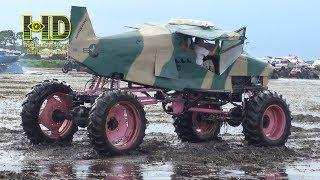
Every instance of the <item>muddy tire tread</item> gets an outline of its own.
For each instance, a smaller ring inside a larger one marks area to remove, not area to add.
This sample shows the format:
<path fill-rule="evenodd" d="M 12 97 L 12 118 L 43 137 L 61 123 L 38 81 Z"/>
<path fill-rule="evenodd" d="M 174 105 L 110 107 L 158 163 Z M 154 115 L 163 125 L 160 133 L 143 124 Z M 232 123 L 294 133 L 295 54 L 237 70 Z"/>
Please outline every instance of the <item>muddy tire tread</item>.
<path fill-rule="evenodd" d="M 200 139 L 195 133 L 193 128 L 192 119 L 192 114 L 193 113 L 189 112 L 184 114 L 183 115 L 174 117 L 174 122 L 173 124 L 175 128 L 175 131 L 179 139 L 183 142 L 193 142 L 191 143 L 203 142 L 213 140 L 217 137 L 220 132 L 221 124 L 215 129 L 215 131 L 210 138 L 206 139 Z"/>
<path fill-rule="evenodd" d="M 276 92 L 274 92 L 267 90 L 265 90 L 253 96 L 246 102 L 245 111 L 245 115 L 243 123 L 242 122 L 244 136 L 249 145 L 259 146 L 280 146 L 284 145 L 287 141 L 290 134 L 291 122 L 292 119 L 290 110 L 284 98 Z M 262 121 L 262 116 L 266 107 L 272 103 L 276 103 L 280 105 L 283 109 L 285 113 L 286 119 L 286 125 L 282 137 L 275 141 L 271 141 L 266 138 L 262 131 L 261 125 Z"/>
<path fill-rule="evenodd" d="M 137 148 L 142 142 L 145 135 L 145 131 L 147 122 L 145 115 L 145 110 L 144 112 L 143 106 L 138 99 L 138 97 L 132 93 L 128 91 L 120 90 L 114 90 L 110 91 L 107 91 L 103 93 L 97 98 L 90 111 L 89 115 L 88 136 L 93 147 L 99 154 L 104 155 L 114 155 L 123 154 Z M 137 138 L 136 142 L 131 147 L 127 149 L 121 150 L 116 149 L 109 141 L 106 141 L 105 132 L 106 114 L 112 107 L 116 103 L 121 100 L 128 101 L 134 105 L 137 109 L 140 115 L 141 120 L 141 124 L 140 131 Z"/>
<path fill-rule="evenodd" d="M 65 137 L 55 140 L 49 138 L 43 134 L 38 122 L 38 116 L 39 110 L 43 101 L 45 97 L 53 93 L 58 92 L 66 93 L 67 94 L 72 92 L 71 86 L 62 81 L 58 81 L 56 78 L 51 80 L 45 80 L 39 83 L 32 87 L 31 91 L 27 94 L 25 99 L 22 104 L 22 111 L 20 115 L 22 119 L 22 124 L 21 124 L 26 135 L 32 144 L 47 143 L 51 144 L 49 143 L 69 144 L 72 142 L 73 136 L 77 130 L 77 126 L 74 125 L 70 131 Z"/>

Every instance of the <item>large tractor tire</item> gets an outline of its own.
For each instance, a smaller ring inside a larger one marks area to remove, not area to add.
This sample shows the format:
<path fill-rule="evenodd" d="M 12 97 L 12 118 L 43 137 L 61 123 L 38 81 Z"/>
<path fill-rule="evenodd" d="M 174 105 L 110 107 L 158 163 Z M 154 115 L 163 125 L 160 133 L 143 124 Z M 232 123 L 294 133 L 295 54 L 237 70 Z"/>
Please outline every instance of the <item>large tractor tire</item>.
<path fill-rule="evenodd" d="M 218 121 L 214 121 L 206 120 L 206 114 L 202 113 L 194 112 L 189 112 L 174 118 L 174 123 L 175 131 L 177 134 L 179 139 L 183 142 L 201 142 L 208 141 L 216 139 L 218 139 L 218 134 L 220 133 L 220 129 L 222 125 L 222 123 Z"/>
<path fill-rule="evenodd" d="M 312 73 L 311 78 L 314 79 L 319 79 L 319 75 L 317 73 L 313 72 Z"/>
<path fill-rule="evenodd" d="M 113 91 L 108 91 L 100 95 L 96 100 L 95 104 L 94 104 L 89 116 L 90 122 L 88 128 L 88 135 L 93 146 L 96 151 L 100 154 L 110 154 L 110 155 L 127 153 L 132 150 L 137 148 L 142 142 L 145 135 L 145 132 L 147 121 L 145 117 L 145 112 L 142 105 L 136 96 L 132 93 L 127 91 L 119 90 L 115 90 Z"/>
<path fill-rule="evenodd" d="M 257 146 L 280 146 L 285 144 L 290 134 L 291 122 L 292 119 L 290 110 L 286 102 L 282 97 L 282 96 L 274 92 L 267 91 L 263 91 L 251 97 L 249 101 L 246 102 L 245 111 L 245 115 L 243 123 L 243 132 L 246 140 L 249 144 Z"/>
<path fill-rule="evenodd" d="M 73 92 L 72 91 L 71 87 L 65 84 L 65 82 L 60 82 L 57 80 L 47 80 L 32 87 L 32 91 L 27 94 L 25 100 L 22 105 L 22 110 L 21 114 L 23 128 L 28 138 L 33 144 L 46 143 L 55 143 L 70 144 L 72 141 L 74 133 L 77 131 L 77 127 L 74 122 L 75 121 L 65 119 L 66 115 L 70 113 L 71 105 L 70 99 L 68 95 Z"/>

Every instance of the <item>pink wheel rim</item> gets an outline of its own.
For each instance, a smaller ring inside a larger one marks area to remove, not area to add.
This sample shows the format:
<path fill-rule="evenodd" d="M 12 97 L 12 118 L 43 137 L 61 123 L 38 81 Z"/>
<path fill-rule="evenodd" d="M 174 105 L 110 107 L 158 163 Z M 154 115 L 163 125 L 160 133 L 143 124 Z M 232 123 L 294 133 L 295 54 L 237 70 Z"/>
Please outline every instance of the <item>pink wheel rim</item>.
<path fill-rule="evenodd" d="M 69 120 L 65 120 L 60 122 L 55 122 L 53 119 L 53 113 L 57 110 L 59 110 L 64 113 L 68 114 L 70 110 L 70 106 L 71 104 L 67 95 L 63 93 L 54 93 L 50 95 L 46 97 L 46 98 L 43 102 L 40 109 L 38 119 L 39 124 L 42 131 L 46 136 L 52 139 L 58 139 L 61 137 L 63 137 L 70 132 L 74 122 Z"/>
<path fill-rule="evenodd" d="M 192 116 L 192 120 L 193 128 L 195 132 L 200 138 L 202 137 L 204 138 L 208 136 L 211 136 L 215 128 L 215 123 L 213 123 L 206 121 L 201 118 L 200 113 L 197 112 L 193 112 Z"/>
<path fill-rule="evenodd" d="M 111 144 L 116 148 L 120 150 L 129 148 L 136 142 L 141 126 L 141 117 L 136 107 L 132 104 L 128 102 L 122 101 L 123 102 L 119 102 L 113 106 L 112 107 L 107 115 L 106 123 L 105 125 L 106 133 L 106 137 Z"/>
<path fill-rule="evenodd" d="M 281 107 L 277 105 L 270 105 L 265 111 L 262 118 L 263 118 L 263 132 L 265 135 L 265 136 L 271 140 L 276 140 L 280 138 L 283 135 L 286 123 L 286 117 L 282 107 Z"/>

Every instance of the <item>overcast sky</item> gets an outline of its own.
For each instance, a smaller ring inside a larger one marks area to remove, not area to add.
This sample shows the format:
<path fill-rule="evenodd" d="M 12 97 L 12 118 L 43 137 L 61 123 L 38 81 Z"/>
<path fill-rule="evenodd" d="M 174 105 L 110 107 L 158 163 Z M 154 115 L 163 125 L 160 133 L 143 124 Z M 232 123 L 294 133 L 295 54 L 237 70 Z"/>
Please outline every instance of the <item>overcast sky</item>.
<path fill-rule="evenodd" d="M 247 32 L 248 42 L 246 50 L 252 55 L 260 57 L 269 55 L 272 56 L 285 56 L 290 54 L 294 54 L 305 58 L 305 60 L 312 60 L 320 57 L 320 1 L 314 0 L 210 0 L 198 0 L 194 1 L 188 0 L 112 0 L 5 0 L 1 2 L 0 30 L 11 29 L 15 31 L 22 31 L 22 14 L 32 14 L 34 20 L 40 20 L 40 14 L 64 14 L 69 16 L 71 5 L 87 6 L 95 31 L 98 36 L 106 36 L 128 30 L 122 26 L 131 25 L 147 22 L 156 23 L 164 23 L 174 17 L 193 18 L 198 19 L 209 20 L 218 26 L 228 30 L 235 30 L 243 26 L 247 26 Z"/>

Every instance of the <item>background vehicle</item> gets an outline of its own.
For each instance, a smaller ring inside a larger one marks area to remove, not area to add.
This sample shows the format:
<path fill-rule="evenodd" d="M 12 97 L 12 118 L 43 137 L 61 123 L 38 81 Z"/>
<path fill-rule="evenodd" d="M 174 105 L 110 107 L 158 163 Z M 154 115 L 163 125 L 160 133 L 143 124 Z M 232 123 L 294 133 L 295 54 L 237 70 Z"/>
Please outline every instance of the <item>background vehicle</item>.
<path fill-rule="evenodd" d="M 271 61 L 271 63 L 275 68 L 276 69 L 285 69 L 292 68 L 296 65 L 289 60 L 290 59 L 279 57 L 277 57 L 275 58 Z"/>
<path fill-rule="evenodd" d="M 320 71 L 320 60 L 315 60 L 312 65 L 317 71 Z"/>
<path fill-rule="evenodd" d="M 294 68 L 290 71 L 289 76 L 289 77 L 300 78 L 302 73 L 301 69 L 299 68 Z"/>
<path fill-rule="evenodd" d="M 0 49 L 0 73 L 23 73 L 23 71 L 21 67 L 18 63 L 17 61 L 19 60 L 20 53 L 18 52 L 4 49 Z"/>
<path fill-rule="evenodd" d="M 66 61 L 63 67 L 62 68 L 62 72 L 64 73 L 68 73 L 68 72 L 73 70 L 74 68 L 77 72 L 80 71 L 80 67 L 81 68 L 79 64 L 77 62 L 73 61 Z"/>
<path fill-rule="evenodd" d="M 143 106 L 161 103 L 165 112 L 173 116 L 175 129 L 178 136 L 182 141 L 193 142 L 210 141 L 218 135 L 222 122 L 227 122 L 232 126 L 242 125 L 245 139 L 248 143 L 257 146 L 275 146 L 284 145 L 290 133 L 291 121 L 291 115 L 287 104 L 280 94 L 267 90 L 268 78 L 272 70 L 271 66 L 266 63 L 242 53 L 246 28 L 242 28 L 234 32 L 226 32 L 213 27 L 211 22 L 182 19 L 175 19 L 165 26 L 146 24 L 134 27 L 134 31 L 98 39 L 95 35 L 86 9 L 82 7 L 73 7 L 71 13 L 71 20 L 73 32 L 70 39 L 71 47 L 68 53 L 69 57 L 87 67 L 94 75 L 83 92 L 74 92 L 70 86 L 57 80 L 48 80 L 36 85 L 28 95 L 23 104 L 22 117 L 22 125 L 28 137 L 32 143 L 53 142 L 70 143 L 78 127 L 88 127 L 89 138 L 95 149 L 102 154 L 122 154 L 136 148 L 142 142 L 145 132 L 147 122 Z M 222 44 L 216 57 L 207 57 L 208 59 L 215 58 L 213 63 L 218 71 L 209 70 L 195 63 L 195 53 L 192 49 L 188 52 L 182 49 L 181 44 L 195 37 L 199 37 L 209 41 L 220 40 Z M 223 111 L 222 106 L 229 103 L 235 107 L 229 111 Z"/>

